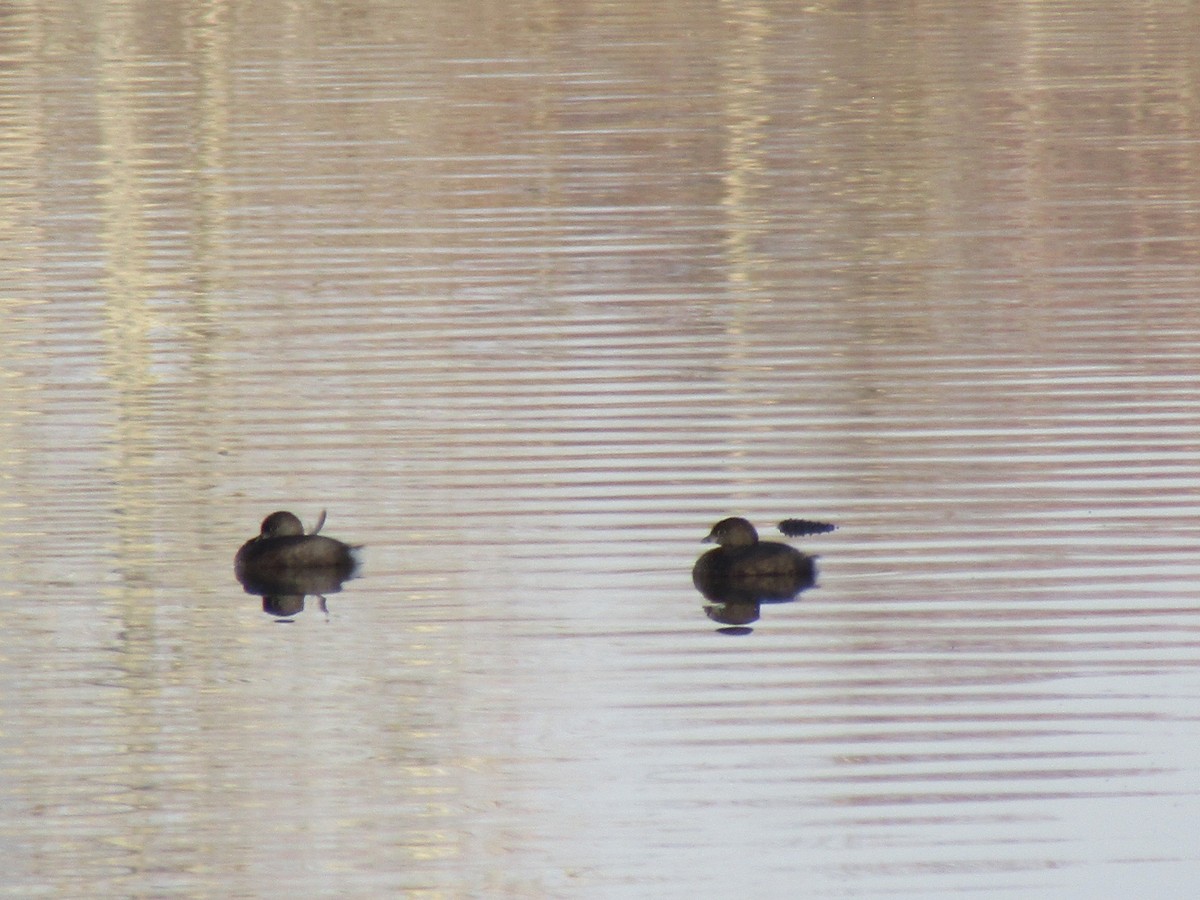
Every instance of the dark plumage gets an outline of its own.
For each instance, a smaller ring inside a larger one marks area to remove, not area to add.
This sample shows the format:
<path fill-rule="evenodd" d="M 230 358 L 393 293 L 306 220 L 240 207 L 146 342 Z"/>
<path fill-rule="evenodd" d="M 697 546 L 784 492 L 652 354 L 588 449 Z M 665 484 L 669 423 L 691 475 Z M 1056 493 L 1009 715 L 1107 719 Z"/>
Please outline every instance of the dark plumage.
<path fill-rule="evenodd" d="M 732 517 L 719 521 L 702 541 L 721 545 L 704 555 L 734 578 L 753 578 L 787 576 L 812 573 L 814 559 L 786 544 L 759 540 L 755 527 L 744 518 Z"/>
<path fill-rule="evenodd" d="M 752 524 L 743 518 L 733 517 L 718 522 L 703 541 L 719 543 L 718 547 L 701 555 L 693 569 L 693 583 L 707 599 L 726 604 L 751 604 L 792 599 L 815 583 L 816 571 L 814 558 L 805 554 L 786 544 L 760 541 Z"/>
<path fill-rule="evenodd" d="M 241 582 L 278 584 L 296 580 L 345 580 L 353 575 L 358 565 L 356 552 L 359 548 L 316 533 L 324 522 L 324 512 L 312 534 L 305 534 L 301 520 L 290 512 L 278 511 L 263 519 L 260 534 L 245 543 L 235 556 L 235 573 Z"/>

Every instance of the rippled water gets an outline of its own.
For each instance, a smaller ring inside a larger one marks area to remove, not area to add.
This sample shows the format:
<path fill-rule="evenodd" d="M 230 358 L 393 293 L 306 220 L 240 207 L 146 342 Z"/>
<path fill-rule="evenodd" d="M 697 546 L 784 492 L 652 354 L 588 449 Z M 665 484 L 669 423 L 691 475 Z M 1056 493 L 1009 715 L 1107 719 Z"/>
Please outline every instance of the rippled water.
<path fill-rule="evenodd" d="M 780 2 L 646 5 L 617 1 L 593 5 L 187 4 L 13 5 L 0 20 L 0 531 L 0 853 L 0 896 L 495 897 L 1190 896 L 1200 876 L 1195 839 L 1200 627 L 1196 598 L 1200 438 L 1200 136 L 1194 18 L 1186 8 L 1147 3 L 877 8 Z M 692 585 L 692 566 L 713 521 L 736 513 L 770 529 L 793 515 L 838 523 L 839 530 L 792 541 L 820 556 L 817 586 L 729 626 Z M 236 583 L 231 558 L 268 512 L 282 507 L 365 549 L 363 576 L 298 608 L 270 607 Z"/>

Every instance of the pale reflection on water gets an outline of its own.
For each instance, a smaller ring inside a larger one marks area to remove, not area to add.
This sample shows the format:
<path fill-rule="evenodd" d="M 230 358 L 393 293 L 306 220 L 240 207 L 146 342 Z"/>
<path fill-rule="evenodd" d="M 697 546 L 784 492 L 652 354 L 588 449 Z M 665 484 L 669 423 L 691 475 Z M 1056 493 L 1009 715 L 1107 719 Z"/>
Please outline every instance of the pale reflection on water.
<path fill-rule="evenodd" d="M 1194 839 L 1200 620 L 1196 607 L 1200 193 L 1194 16 L 1155 4 L 865 10 L 777 3 L 612 4 L 580 8 L 255 4 L 13 9 L 2 18 L 0 245 L 0 594 L 7 610 L 0 676 L 0 896 L 946 896 L 1184 896 L 1198 873 Z M 799 515 L 839 523 L 840 531 L 793 541 L 820 556 L 817 584 L 723 633 L 690 578 L 710 524 L 734 513 L 764 524 Z M 328 507 L 332 535 L 365 546 L 362 578 L 272 610 L 233 579 L 232 554 L 278 508 L 311 520 Z"/>

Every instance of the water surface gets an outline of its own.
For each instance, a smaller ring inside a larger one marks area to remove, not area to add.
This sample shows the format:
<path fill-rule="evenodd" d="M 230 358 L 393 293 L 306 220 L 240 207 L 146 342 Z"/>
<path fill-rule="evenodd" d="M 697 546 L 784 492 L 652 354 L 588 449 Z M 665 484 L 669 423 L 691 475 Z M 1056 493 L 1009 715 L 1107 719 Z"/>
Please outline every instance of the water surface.
<path fill-rule="evenodd" d="M 1021 5 L 984 9 L 680 3 L 658 10 L 620 1 L 582 6 L 205 4 L 15 7 L 0 20 L 0 166 L 0 594 L 7 614 L 0 663 L 0 896 L 524 897 L 1187 896 L 1200 871 L 1194 839 L 1200 620 L 1196 606 L 1200 428 L 1200 160 L 1193 16 L 1155 4 Z M 708 618 L 689 574 L 712 522 L 734 513 L 769 528 L 788 515 L 835 521 L 840 530 L 795 542 L 820 556 L 818 585 L 733 631 Z M 232 555 L 267 513 L 283 507 L 364 548 L 364 576 L 282 618 L 233 580 Z"/>

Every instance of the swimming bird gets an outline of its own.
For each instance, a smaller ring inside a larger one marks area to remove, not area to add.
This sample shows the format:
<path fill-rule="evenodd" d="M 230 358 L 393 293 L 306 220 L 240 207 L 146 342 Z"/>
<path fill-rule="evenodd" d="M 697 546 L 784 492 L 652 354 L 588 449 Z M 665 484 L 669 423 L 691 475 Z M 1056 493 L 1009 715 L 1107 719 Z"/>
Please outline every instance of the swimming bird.
<path fill-rule="evenodd" d="M 813 558 L 786 544 L 769 541 L 760 541 L 756 529 L 748 520 L 740 517 L 730 517 L 717 522 L 702 542 L 719 544 L 717 548 L 704 554 L 697 563 L 697 568 L 704 564 L 705 570 L 728 581 L 767 578 L 789 577 L 812 580 L 814 570 Z"/>
<path fill-rule="evenodd" d="M 360 547 L 317 534 L 326 519 L 323 511 L 312 533 L 305 534 L 301 520 L 291 512 L 279 511 L 266 517 L 261 524 L 260 534 L 243 544 L 235 556 L 235 574 L 242 583 L 277 583 L 298 578 L 306 579 L 316 576 L 327 576 L 339 581 L 351 577 L 358 568 L 357 551 Z"/>

